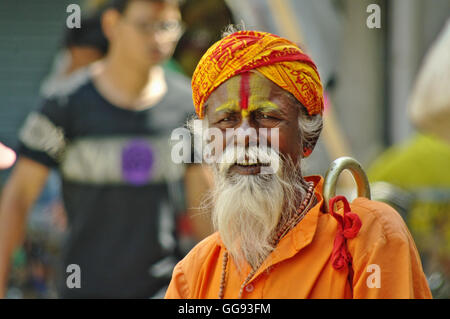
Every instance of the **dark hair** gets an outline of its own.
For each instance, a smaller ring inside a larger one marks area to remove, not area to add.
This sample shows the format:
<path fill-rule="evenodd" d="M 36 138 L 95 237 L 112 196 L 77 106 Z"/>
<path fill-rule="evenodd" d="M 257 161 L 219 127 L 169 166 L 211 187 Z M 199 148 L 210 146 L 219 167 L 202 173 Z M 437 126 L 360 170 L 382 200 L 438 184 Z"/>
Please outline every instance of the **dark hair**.
<path fill-rule="evenodd" d="M 99 13 L 91 16 L 82 17 L 81 22 L 81 28 L 77 28 L 67 29 L 64 35 L 63 44 L 66 48 L 73 46 L 86 46 L 93 47 L 99 49 L 104 55 L 107 51 L 108 47 L 108 42 L 102 30 L 101 23 L 101 17 Z"/>
<path fill-rule="evenodd" d="M 121 13 L 123 13 L 131 2 L 134 1 L 143 1 L 159 3 L 164 3 L 173 4 L 178 6 L 181 4 L 181 0 L 110 0 L 110 1 L 107 6 L 109 8 L 115 9 Z"/>

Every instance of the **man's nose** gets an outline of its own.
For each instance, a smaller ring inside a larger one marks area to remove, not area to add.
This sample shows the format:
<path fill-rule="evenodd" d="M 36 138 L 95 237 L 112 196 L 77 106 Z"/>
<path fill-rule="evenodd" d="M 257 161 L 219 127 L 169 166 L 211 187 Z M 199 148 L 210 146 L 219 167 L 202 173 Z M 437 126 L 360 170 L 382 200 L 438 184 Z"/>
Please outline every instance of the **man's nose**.
<path fill-rule="evenodd" d="M 246 147 L 257 145 L 258 141 L 258 133 L 255 127 L 252 126 L 248 120 L 248 119 L 244 118 L 241 122 L 239 126 L 234 129 L 234 135 L 233 135 L 235 140 L 234 142 L 238 145 Z"/>

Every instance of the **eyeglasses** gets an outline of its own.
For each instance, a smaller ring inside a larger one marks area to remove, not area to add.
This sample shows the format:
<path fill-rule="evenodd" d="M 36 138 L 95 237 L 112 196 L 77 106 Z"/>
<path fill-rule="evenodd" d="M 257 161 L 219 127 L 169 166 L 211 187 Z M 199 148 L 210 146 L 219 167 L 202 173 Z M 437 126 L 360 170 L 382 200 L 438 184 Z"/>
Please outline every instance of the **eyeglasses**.
<path fill-rule="evenodd" d="M 157 21 L 152 23 L 136 21 L 132 21 L 127 19 L 122 19 L 132 25 L 140 32 L 145 35 L 156 34 L 162 35 L 170 37 L 179 37 L 184 31 L 184 25 L 180 21 L 176 20 Z"/>

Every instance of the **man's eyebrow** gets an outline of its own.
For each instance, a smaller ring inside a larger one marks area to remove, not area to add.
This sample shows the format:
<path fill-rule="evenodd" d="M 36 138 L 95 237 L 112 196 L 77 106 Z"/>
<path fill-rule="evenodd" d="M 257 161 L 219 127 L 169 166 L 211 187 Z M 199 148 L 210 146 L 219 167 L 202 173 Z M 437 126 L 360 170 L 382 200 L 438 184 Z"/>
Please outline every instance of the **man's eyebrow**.
<path fill-rule="evenodd" d="M 268 112 L 279 113 L 281 114 L 282 112 L 279 108 L 275 108 L 270 106 L 261 106 L 261 107 L 254 109 L 258 111 Z"/>
<path fill-rule="evenodd" d="M 281 113 L 280 107 L 276 104 L 272 102 L 268 101 L 266 101 L 262 103 L 252 103 L 250 107 L 249 106 L 249 111 L 266 111 L 266 112 L 270 111 L 274 111 L 278 113 Z"/>
<path fill-rule="evenodd" d="M 240 108 L 238 103 L 236 102 L 238 101 L 229 101 L 216 108 L 215 112 L 222 112 L 231 111 L 236 112 L 240 111 Z"/>

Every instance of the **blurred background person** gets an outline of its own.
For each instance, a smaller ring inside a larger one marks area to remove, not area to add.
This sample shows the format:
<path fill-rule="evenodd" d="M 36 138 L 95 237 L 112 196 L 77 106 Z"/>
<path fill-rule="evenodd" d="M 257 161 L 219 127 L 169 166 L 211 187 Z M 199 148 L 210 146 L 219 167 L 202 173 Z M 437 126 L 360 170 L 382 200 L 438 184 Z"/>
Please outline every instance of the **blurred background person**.
<path fill-rule="evenodd" d="M 62 44 L 62 48 L 57 54 L 54 60 L 52 68 L 49 75 L 45 78 L 41 87 L 41 95 L 46 96 L 50 96 L 59 93 L 67 87 L 73 86 L 75 81 L 84 76 L 79 71 L 90 64 L 103 58 L 107 52 L 108 46 L 108 42 L 102 31 L 101 22 L 101 9 L 98 10 L 88 15 L 83 15 L 81 22 L 82 28 L 65 28 Z M 74 77 L 74 73 L 79 75 Z"/>
<path fill-rule="evenodd" d="M 57 169 L 51 169 L 46 184 L 30 213 L 24 245 L 13 254 L 13 268 L 11 277 L 13 286 L 11 294 L 16 297 L 20 296 L 46 298 L 56 296 L 55 285 L 56 270 L 60 261 L 61 247 L 67 226 L 67 217 L 61 197 L 61 182 Z M 41 98 L 49 98 L 57 94 L 64 95 L 85 80 L 88 65 L 103 58 L 107 52 L 108 42 L 102 31 L 101 22 L 102 7 L 93 7 L 89 12 L 81 17 L 82 28 L 68 28 L 64 24 L 64 33 L 61 43 L 62 47 L 55 56 L 50 74 L 44 80 L 40 89 Z M 26 273 L 20 277 L 21 269 L 25 269 Z"/>
<path fill-rule="evenodd" d="M 55 296 L 55 274 L 61 251 L 61 244 L 67 225 L 67 218 L 61 198 L 61 184 L 57 170 L 51 169 L 44 188 L 30 211 L 26 229 L 25 243 L 13 253 L 10 281 L 9 296 L 14 298 L 23 297 L 35 297 L 46 298 Z M 101 7 L 91 7 L 90 13 L 86 14 L 81 17 L 82 28 L 67 28 L 64 22 L 64 33 L 60 42 L 61 47 L 55 57 L 50 73 L 44 80 L 40 89 L 40 96 L 44 98 L 57 94 L 62 94 L 84 80 L 86 69 L 88 65 L 103 58 L 107 51 L 108 42 L 101 29 Z"/>
<path fill-rule="evenodd" d="M 62 188 L 65 207 L 68 215 L 68 232 L 60 267 L 59 296 L 64 298 L 93 297 L 126 297 L 148 298 L 163 293 L 178 257 L 174 222 L 176 213 L 184 208 L 178 187 L 184 177 L 184 169 L 171 161 L 168 139 L 172 130 L 183 125 L 192 109 L 191 95 L 188 81 L 180 75 L 162 68 L 161 64 L 171 56 L 182 33 L 181 17 L 177 1 L 147 0 L 119 0 L 110 2 L 102 15 L 102 28 L 109 42 L 106 58 L 91 66 L 69 87 L 59 87 L 47 96 L 40 109 L 29 114 L 20 134 L 19 159 L 3 191 L 0 211 L 0 295 L 4 295 L 8 276 L 9 262 L 12 252 L 22 241 L 27 213 L 40 192 L 51 168 L 57 168 L 62 176 Z M 77 264 L 81 270 L 81 288 L 70 289 L 66 286 L 67 266 Z"/>
<path fill-rule="evenodd" d="M 106 55 L 108 48 L 108 41 L 103 33 L 101 22 L 101 16 L 105 3 L 90 8 L 89 13 L 82 16 L 81 21 L 82 28 L 63 28 L 65 30 L 62 41 L 62 47 L 56 55 L 54 59 L 52 68 L 48 76 L 44 79 L 40 89 L 40 94 L 42 98 L 50 98 L 56 95 L 64 95 L 78 85 L 84 82 L 86 77 L 87 67 L 91 64 L 101 59 Z M 58 172 L 53 169 L 50 174 L 45 188 L 43 192 L 56 199 L 52 206 L 52 215 L 56 226 L 61 230 L 65 230 L 67 222 L 63 205 L 59 199 L 60 195 L 60 184 Z"/>
<path fill-rule="evenodd" d="M 399 209 L 416 239 L 416 243 L 423 257 L 424 268 L 428 275 L 434 298 L 450 298 L 450 137 L 450 18 L 444 29 L 425 57 L 410 98 L 409 107 L 409 116 L 419 132 L 402 144 L 391 147 L 376 160 L 370 168 L 369 175 L 373 190 L 373 197 L 386 202 Z"/>

